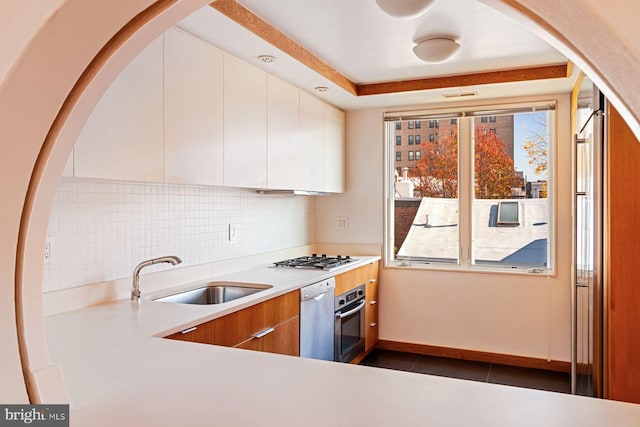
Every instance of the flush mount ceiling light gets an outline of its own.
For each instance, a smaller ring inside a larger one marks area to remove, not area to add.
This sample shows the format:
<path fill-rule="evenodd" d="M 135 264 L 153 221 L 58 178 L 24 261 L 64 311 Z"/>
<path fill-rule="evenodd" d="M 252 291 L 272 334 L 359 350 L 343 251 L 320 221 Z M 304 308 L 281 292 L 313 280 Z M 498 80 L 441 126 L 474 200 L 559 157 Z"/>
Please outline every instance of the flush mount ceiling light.
<path fill-rule="evenodd" d="M 319 87 L 315 87 L 314 89 L 319 92 L 326 92 L 330 89 L 328 87 L 324 86 L 317 86 Z"/>
<path fill-rule="evenodd" d="M 274 62 L 277 59 L 273 56 L 269 55 L 260 55 L 258 58 L 261 62 L 268 63 Z"/>
<path fill-rule="evenodd" d="M 462 46 L 453 38 L 443 37 L 439 37 L 437 38 L 430 38 L 417 41 L 417 45 L 413 48 L 413 51 L 418 58 L 427 63 L 441 63 L 446 61 L 453 57 Z"/>
<path fill-rule="evenodd" d="M 376 0 L 377 5 L 386 13 L 394 18 L 409 19 L 419 16 L 425 12 L 436 0 Z"/>

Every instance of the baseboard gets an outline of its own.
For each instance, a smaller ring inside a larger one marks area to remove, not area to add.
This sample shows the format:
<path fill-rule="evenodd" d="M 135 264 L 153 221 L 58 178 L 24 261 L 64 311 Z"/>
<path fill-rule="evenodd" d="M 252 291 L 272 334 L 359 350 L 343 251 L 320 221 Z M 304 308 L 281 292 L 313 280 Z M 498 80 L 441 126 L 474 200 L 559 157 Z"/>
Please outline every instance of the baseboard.
<path fill-rule="evenodd" d="M 437 356 L 467 360 L 493 363 L 528 368 L 533 368 L 559 372 L 571 372 L 571 362 L 551 360 L 505 354 L 453 348 L 436 346 L 421 344 L 400 342 L 383 340 L 379 340 L 376 346 L 378 349 L 399 351 L 425 355 Z"/>

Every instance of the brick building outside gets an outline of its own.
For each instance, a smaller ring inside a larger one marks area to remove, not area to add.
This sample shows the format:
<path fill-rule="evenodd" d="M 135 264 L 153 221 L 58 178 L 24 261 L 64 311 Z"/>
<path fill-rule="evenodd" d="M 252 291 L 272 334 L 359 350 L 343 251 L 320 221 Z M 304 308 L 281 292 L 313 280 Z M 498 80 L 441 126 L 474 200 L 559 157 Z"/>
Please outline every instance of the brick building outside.
<path fill-rule="evenodd" d="M 396 170 L 401 177 L 403 167 L 413 168 L 415 164 L 424 154 L 424 149 L 420 147 L 430 143 L 436 143 L 441 136 L 449 135 L 458 124 L 458 119 L 453 118 L 449 119 L 405 120 L 395 122 L 394 129 L 395 158 L 394 163 Z M 477 124 L 488 129 L 496 134 L 499 139 L 504 142 L 509 156 L 513 161 L 514 157 L 514 115 L 499 115 L 497 116 L 484 116 L 475 118 Z"/>

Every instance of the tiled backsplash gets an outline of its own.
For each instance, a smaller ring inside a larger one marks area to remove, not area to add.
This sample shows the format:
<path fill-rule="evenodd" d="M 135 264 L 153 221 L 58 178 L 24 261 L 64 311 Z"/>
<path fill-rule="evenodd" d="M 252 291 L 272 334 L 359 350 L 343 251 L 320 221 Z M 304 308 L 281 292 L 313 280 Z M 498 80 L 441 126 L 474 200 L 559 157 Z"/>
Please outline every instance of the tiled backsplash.
<path fill-rule="evenodd" d="M 164 255 L 176 255 L 182 258 L 183 266 L 201 264 L 308 244 L 315 241 L 315 203 L 313 197 L 260 195 L 251 190 L 179 185 L 149 184 L 63 178 L 59 186 L 52 209 L 47 236 L 53 240 L 53 262 L 44 265 L 43 291 L 48 292 L 131 276 L 134 268 L 140 261 Z M 237 242 L 228 242 L 228 224 L 237 226 Z M 147 268 L 145 272 L 171 268 L 167 263 Z"/>

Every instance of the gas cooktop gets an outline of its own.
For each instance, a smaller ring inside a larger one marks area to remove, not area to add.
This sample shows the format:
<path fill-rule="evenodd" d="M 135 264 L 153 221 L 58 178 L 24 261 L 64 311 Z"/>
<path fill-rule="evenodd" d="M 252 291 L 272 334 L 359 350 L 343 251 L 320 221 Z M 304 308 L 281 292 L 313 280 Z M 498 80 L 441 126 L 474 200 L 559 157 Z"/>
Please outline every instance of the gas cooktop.
<path fill-rule="evenodd" d="M 348 256 L 344 256 L 338 255 L 334 257 L 332 256 L 312 254 L 311 256 L 305 256 L 286 260 L 273 263 L 275 267 L 298 268 L 315 269 L 330 270 L 339 267 L 355 260 Z"/>

